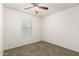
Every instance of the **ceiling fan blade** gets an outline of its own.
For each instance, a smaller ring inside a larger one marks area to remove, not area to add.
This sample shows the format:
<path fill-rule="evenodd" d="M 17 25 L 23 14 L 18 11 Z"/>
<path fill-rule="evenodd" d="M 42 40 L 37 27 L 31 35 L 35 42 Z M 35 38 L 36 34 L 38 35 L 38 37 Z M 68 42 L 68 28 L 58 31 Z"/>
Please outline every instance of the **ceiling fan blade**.
<path fill-rule="evenodd" d="M 48 10 L 48 7 L 38 6 L 39 8 L 43 9 Z"/>
<path fill-rule="evenodd" d="M 24 10 L 26 10 L 31 8 L 33 7 L 27 7 L 29 8 L 24 8 Z"/>

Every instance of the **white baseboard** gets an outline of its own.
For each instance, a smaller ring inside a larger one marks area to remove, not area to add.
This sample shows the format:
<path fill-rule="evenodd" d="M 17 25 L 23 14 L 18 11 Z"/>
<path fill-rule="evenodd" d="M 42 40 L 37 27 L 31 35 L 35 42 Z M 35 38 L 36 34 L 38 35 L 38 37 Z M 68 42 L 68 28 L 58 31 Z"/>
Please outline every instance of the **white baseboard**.
<path fill-rule="evenodd" d="M 3 51 L 0 51 L 0 56 L 3 56 Z"/>
<path fill-rule="evenodd" d="M 41 41 L 39 40 L 35 41 L 37 40 L 33 41 L 29 41 L 28 43 L 21 45 L 20 45 L 14 47 L 10 47 L 3 50 L 6 50 L 11 49 L 19 47 L 30 44 Z"/>
<path fill-rule="evenodd" d="M 67 49 L 77 52 L 79 52 L 79 51 L 78 51 L 74 49 L 72 49 L 66 46 L 58 44 L 59 43 L 55 43 L 51 41 L 43 40 L 44 41 L 55 45 L 60 46 Z"/>

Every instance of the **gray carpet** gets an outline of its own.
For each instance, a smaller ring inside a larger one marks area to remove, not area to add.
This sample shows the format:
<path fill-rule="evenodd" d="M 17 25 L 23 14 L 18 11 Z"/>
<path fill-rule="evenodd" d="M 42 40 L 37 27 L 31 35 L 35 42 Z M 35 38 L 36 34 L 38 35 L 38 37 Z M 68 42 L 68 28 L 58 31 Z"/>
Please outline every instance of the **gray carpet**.
<path fill-rule="evenodd" d="M 4 51 L 4 56 L 79 56 L 79 53 L 65 48 L 52 44 L 42 41 L 38 42 L 31 44 L 19 47 L 11 49 Z"/>

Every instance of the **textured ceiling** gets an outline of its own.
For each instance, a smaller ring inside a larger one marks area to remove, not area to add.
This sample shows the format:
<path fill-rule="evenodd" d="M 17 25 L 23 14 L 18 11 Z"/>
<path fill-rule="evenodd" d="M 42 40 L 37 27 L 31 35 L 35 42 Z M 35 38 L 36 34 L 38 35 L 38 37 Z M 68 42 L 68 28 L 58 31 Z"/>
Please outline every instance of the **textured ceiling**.
<path fill-rule="evenodd" d="M 40 3 L 39 5 L 47 6 L 49 9 L 50 10 L 44 10 L 40 9 L 38 14 L 36 14 L 31 10 L 33 9 L 24 10 L 24 8 L 29 8 L 27 7 L 33 6 L 29 3 L 4 3 L 4 5 L 5 7 L 13 9 L 24 12 L 35 15 L 42 17 L 52 14 L 56 13 L 57 12 L 62 11 L 68 8 L 75 7 L 73 6 L 79 5 L 78 3 Z"/>

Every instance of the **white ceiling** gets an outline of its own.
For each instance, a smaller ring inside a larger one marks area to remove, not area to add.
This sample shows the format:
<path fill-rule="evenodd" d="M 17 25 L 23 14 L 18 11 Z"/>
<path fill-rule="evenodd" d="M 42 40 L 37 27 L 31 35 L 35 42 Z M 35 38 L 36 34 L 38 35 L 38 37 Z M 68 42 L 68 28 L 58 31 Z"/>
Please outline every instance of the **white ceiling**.
<path fill-rule="evenodd" d="M 79 5 L 78 3 L 40 3 L 40 5 L 46 6 L 50 9 L 48 10 L 44 10 L 40 9 L 38 14 L 36 14 L 31 10 L 33 9 L 24 10 L 24 8 L 29 8 L 27 7 L 33 6 L 29 3 L 4 3 L 4 5 L 5 7 L 13 9 L 24 12 L 35 15 L 42 17 L 52 14 L 56 13 L 57 12 L 62 11 L 68 8 L 75 7 L 73 6 Z"/>

